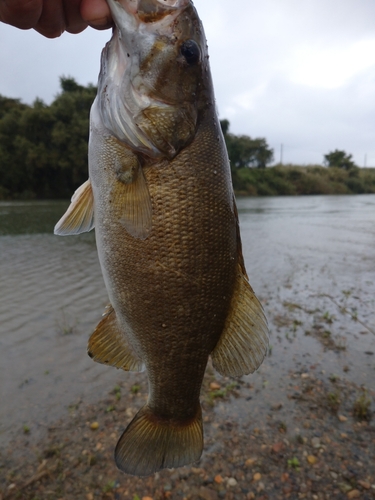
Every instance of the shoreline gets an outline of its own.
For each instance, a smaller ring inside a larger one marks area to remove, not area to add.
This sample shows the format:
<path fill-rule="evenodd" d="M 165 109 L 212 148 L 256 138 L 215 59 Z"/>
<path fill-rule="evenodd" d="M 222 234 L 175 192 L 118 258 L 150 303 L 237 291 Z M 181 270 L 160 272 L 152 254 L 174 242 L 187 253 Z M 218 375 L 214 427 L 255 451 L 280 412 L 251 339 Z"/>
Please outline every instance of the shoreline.
<path fill-rule="evenodd" d="M 147 398 L 145 380 L 136 385 L 125 382 L 113 389 L 108 397 L 95 404 L 83 405 L 71 410 L 69 415 L 48 428 L 45 437 L 34 442 L 25 433 L 0 452 L 0 499 L 7 500 L 21 498 L 25 500 L 40 499 L 128 499 L 135 500 L 175 498 L 212 500 L 257 499 L 334 499 L 360 498 L 364 500 L 375 498 L 375 423 L 371 419 L 371 409 L 357 403 L 362 390 L 353 383 L 317 373 L 313 366 L 309 371 L 293 368 L 283 383 L 287 397 L 285 403 L 266 400 L 267 385 L 263 383 L 258 387 L 249 382 L 250 376 L 237 381 L 215 375 L 209 366 L 204 381 L 202 395 L 205 437 L 204 452 L 199 463 L 171 471 L 164 470 L 148 478 L 135 478 L 124 474 L 116 469 L 113 457 L 114 447 L 124 428 Z M 249 410 L 247 415 L 236 413 L 238 403 L 246 404 Z"/>

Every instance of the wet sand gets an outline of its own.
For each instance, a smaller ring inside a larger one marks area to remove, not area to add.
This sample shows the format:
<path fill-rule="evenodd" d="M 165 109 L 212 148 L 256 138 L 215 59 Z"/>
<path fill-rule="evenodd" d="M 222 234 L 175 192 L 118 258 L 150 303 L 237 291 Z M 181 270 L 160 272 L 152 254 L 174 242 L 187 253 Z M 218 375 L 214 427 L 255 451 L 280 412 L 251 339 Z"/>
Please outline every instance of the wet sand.
<path fill-rule="evenodd" d="M 240 215 L 245 257 L 251 281 L 267 312 L 271 332 L 269 356 L 256 374 L 237 380 L 224 379 L 208 369 L 202 393 L 205 424 L 205 448 L 200 463 L 174 471 L 164 471 L 152 478 L 140 479 L 127 477 L 116 470 L 113 458 L 114 447 L 125 426 L 145 401 L 147 390 L 145 375 L 126 374 L 94 364 L 85 354 L 86 340 L 106 303 L 99 272 L 92 239 L 82 240 L 77 245 L 69 239 L 52 241 L 48 235 L 23 236 L 15 242 L 10 235 L 0 239 L 1 250 L 7 249 L 8 260 L 2 262 L 1 275 L 11 280 L 13 297 L 0 312 L 3 325 L 14 325 L 13 337 L 5 330 L 0 338 L 7 365 L 1 362 L 2 404 L 0 410 L 0 498 L 60 499 L 130 498 L 243 499 L 305 498 L 318 499 L 375 498 L 375 425 L 371 417 L 375 409 L 375 196 L 360 197 L 305 197 L 298 206 L 297 199 L 239 200 Z M 15 289 L 29 280 L 29 291 L 17 299 Z M 22 271 L 12 272 L 13 262 L 23 262 Z M 50 304 L 63 300 L 63 307 L 52 310 Z M 37 276 L 41 288 L 32 287 L 33 275 Z M 39 261 L 39 272 L 30 264 Z M 56 288 L 48 281 L 51 272 Z M 98 422 L 98 428 L 92 431 L 91 424 Z M 29 297 L 33 299 L 25 312 Z"/>
<path fill-rule="evenodd" d="M 126 381 L 113 388 L 105 399 L 94 405 L 78 405 L 71 408 L 68 416 L 47 429 L 45 438 L 36 442 L 25 433 L 0 454 L 0 498 L 33 500 L 37 499 L 129 499 L 133 500 L 190 499 L 214 500 L 225 499 L 322 499 L 375 498 L 375 425 L 370 419 L 369 401 L 374 395 L 345 380 L 320 373 L 314 366 L 293 367 L 282 383 L 283 391 L 279 404 L 267 398 L 267 381 L 255 384 L 246 380 L 234 381 L 217 377 L 210 368 L 207 373 L 202 394 L 205 434 L 205 450 L 199 463 L 173 471 L 163 471 L 149 478 L 136 478 L 124 475 L 115 468 L 113 457 L 114 447 L 126 423 L 145 401 L 147 387 L 143 376 L 135 386 Z M 240 407 L 247 406 L 248 412 L 238 412 L 238 402 Z"/>

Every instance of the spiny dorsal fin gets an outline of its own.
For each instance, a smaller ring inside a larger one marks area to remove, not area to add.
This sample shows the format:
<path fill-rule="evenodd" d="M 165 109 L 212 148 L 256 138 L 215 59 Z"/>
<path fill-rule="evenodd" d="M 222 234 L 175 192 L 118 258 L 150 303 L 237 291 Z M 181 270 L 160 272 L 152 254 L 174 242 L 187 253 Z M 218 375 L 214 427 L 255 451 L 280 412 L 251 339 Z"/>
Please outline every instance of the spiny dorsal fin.
<path fill-rule="evenodd" d="M 170 419 L 164 419 L 154 413 L 146 404 L 135 416 L 122 435 L 115 449 L 115 459 L 118 468 L 125 473 L 138 476 L 148 476 L 162 469 L 180 467 L 199 460 L 203 447 L 203 434 L 201 409 L 199 404 L 195 417 L 185 422 L 181 422 Z"/>
<path fill-rule="evenodd" d="M 267 321 L 262 306 L 256 296 L 243 272 L 241 263 L 239 263 L 235 287 L 230 309 L 224 330 L 214 350 L 211 355 L 214 368 L 222 375 L 237 377 L 254 372 L 261 364 L 267 352 L 268 344 L 268 328 Z"/>
<path fill-rule="evenodd" d="M 108 305 L 102 319 L 91 336 L 88 343 L 88 354 L 94 361 L 120 368 L 126 371 L 143 371 L 144 367 L 142 361 L 133 354 L 124 334 L 119 328 L 115 312 L 112 306 Z"/>
<path fill-rule="evenodd" d="M 54 234 L 63 236 L 68 235 L 74 235 L 90 231 L 94 226 L 94 200 L 90 180 L 88 180 L 78 188 L 72 196 L 71 203 L 66 212 L 56 225 L 54 229 Z"/>
<path fill-rule="evenodd" d="M 152 208 L 151 199 L 146 181 L 140 161 L 137 155 L 126 147 L 114 137 L 110 136 L 107 140 L 110 145 L 113 162 L 117 180 L 112 192 L 112 206 L 126 230 L 135 238 L 146 239 L 151 231 L 152 223 Z"/>

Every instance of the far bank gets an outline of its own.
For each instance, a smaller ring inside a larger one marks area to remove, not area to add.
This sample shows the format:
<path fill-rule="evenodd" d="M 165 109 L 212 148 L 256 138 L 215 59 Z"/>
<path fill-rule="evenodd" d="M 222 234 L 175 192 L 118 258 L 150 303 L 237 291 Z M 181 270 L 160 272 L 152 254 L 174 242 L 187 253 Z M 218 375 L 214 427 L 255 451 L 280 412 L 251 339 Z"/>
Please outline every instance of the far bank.
<path fill-rule="evenodd" d="M 346 194 L 375 194 L 375 168 L 358 168 L 347 170 L 335 167 L 325 167 L 318 165 L 299 166 L 295 165 L 277 165 L 263 169 L 255 168 L 241 168 L 232 170 L 233 185 L 237 195 L 258 196 L 299 195 L 323 195 Z"/>

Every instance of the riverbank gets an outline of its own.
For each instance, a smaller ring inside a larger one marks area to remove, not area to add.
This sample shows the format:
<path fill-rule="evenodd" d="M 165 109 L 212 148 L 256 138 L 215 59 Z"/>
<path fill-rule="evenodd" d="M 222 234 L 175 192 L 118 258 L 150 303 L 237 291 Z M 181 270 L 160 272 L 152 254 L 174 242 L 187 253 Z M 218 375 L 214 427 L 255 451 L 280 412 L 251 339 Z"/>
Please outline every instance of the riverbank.
<path fill-rule="evenodd" d="M 314 366 L 306 366 L 301 369 L 292 368 L 283 382 L 287 402 L 275 403 L 264 401 L 264 391 L 247 381 L 235 381 L 219 378 L 209 369 L 204 382 L 203 401 L 205 436 L 205 450 L 199 463 L 173 471 L 166 470 L 148 478 L 136 478 L 124 475 L 116 469 L 113 458 L 114 447 L 125 425 L 147 398 L 144 378 L 139 384 L 131 386 L 125 382 L 113 389 L 107 398 L 94 405 L 79 405 L 72 407 L 68 416 L 46 429 L 44 438 L 35 442 L 26 432 L 0 454 L 0 499 L 46 500 L 53 499 L 75 500 L 116 499 L 147 500 L 178 499 L 195 500 L 246 499 L 271 500 L 288 498 L 293 499 L 345 499 L 357 498 L 368 500 L 375 498 L 375 428 L 365 394 L 354 384 L 319 373 Z M 247 404 L 248 412 L 240 418 L 234 409 L 241 398 Z M 260 400 L 262 409 L 254 419 L 254 409 Z"/>
<path fill-rule="evenodd" d="M 375 194 L 375 168 L 355 168 L 349 171 L 338 168 L 328 168 L 318 165 L 299 166 L 295 165 L 278 165 L 262 169 L 254 168 L 232 169 L 232 176 L 233 184 L 236 195 L 249 196 L 285 196 L 308 195 L 331 195 L 354 194 Z M 0 185 L 0 200 L 6 201 L 35 200 L 46 199 L 39 196 L 30 189 L 16 193 L 11 192 Z M 60 191 L 48 191 L 47 199 L 57 199 L 61 198 Z"/>
<path fill-rule="evenodd" d="M 306 195 L 313 195 L 366 194 L 375 193 L 375 168 L 360 169 L 356 168 L 348 171 L 340 168 L 326 168 L 319 165 L 304 166 L 288 165 L 278 165 L 264 169 L 244 168 L 232 171 L 233 184 L 237 194 L 249 196 Z"/>

